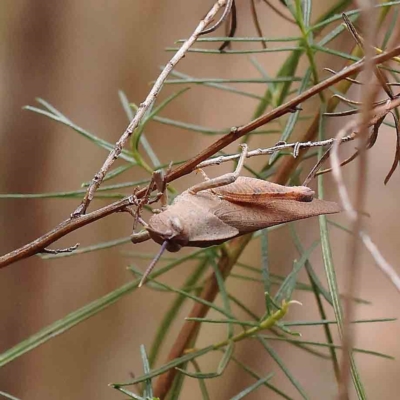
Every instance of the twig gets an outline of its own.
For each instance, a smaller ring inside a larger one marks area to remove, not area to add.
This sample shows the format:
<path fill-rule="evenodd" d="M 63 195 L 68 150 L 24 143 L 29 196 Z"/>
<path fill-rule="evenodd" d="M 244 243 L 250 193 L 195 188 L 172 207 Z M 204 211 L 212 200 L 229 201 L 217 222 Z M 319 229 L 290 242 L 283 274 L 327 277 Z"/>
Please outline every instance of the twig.
<path fill-rule="evenodd" d="M 333 144 L 330 158 L 331 164 L 332 175 L 337 185 L 338 189 L 338 193 L 342 203 L 344 209 L 349 215 L 349 216 L 353 222 L 356 217 L 356 212 L 353 207 L 350 200 L 346 187 L 344 183 L 342 174 L 341 169 L 341 163 L 338 154 L 338 143 L 340 143 L 340 139 L 345 136 L 348 132 L 353 130 L 356 126 L 356 121 L 351 121 L 343 128 L 339 131 L 335 138 L 337 139 Z"/>
<path fill-rule="evenodd" d="M 348 77 L 345 79 L 350 82 L 351 83 L 352 83 L 356 84 L 361 85 L 361 82 L 358 80 Z M 338 73 L 334 70 L 330 68 L 325 68 L 323 69 L 333 74 L 334 74 Z"/>
<path fill-rule="evenodd" d="M 374 259 L 377 265 L 380 269 L 389 279 L 400 293 L 400 277 L 395 270 L 385 259 L 377 247 L 372 241 L 369 235 L 362 231 L 359 234 L 365 246 L 368 250 Z"/>
<path fill-rule="evenodd" d="M 250 3 L 251 8 L 251 12 L 253 20 L 257 33 L 259 37 L 264 37 L 261 26 L 259 21 L 255 3 L 255 0 L 251 0 Z M 261 43 L 262 48 L 266 50 L 267 46 L 265 42 L 263 40 Z"/>
<path fill-rule="evenodd" d="M 194 171 L 199 164 L 228 145 L 261 126 L 291 111 L 296 106 L 330 86 L 362 70 L 365 61 L 360 61 L 344 69 L 335 75 L 320 83 L 250 123 L 238 128 L 232 128 L 231 132 L 220 139 L 192 158 L 169 173 L 165 178 L 167 183 L 171 182 Z M 137 200 L 142 198 L 148 189 L 144 187 L 134 195 L 111 204 L 86 215 L 82 215 L 66 220 L 49 232 L 28 244 L 5 255 L 0 257 L 0 268 L 4 267 L 22 259 L 32 256 L 62 237 L 73 231 L 116 212 L 122 211 L 125 207 L 137 204 Z M 370 120 L 372 124 L 390 110 L 400 105 L 399 98 L 375 109 L 375 116 Z M 400 44 L 393 49 L 376 56 L 371 60 L 375 64 L 382 63 L 400 54 Z M 295 166 L 289 163 L 281 167 L 276 176 L 276 181 L 285 185 L 287 174 Z M 309 141 L 318 125 L 318 115 L 305 135 L 305 142 Z"/>
<path fill-rule="evenodd" d="M 232 2 L 232 0 L 218 0 L 200 23 L 189 38 L 185 41 L 177 52 L 167 64 L 164 68 L 154 84 L 146 99 L 140 105 L 134 117 L 121 137 L 116 143 L 114 148 L 109 154 L 100 170 L 95 174 L 79 207 L 70 216 L 74 218 L 82 216 L 86 211 L 90 203 L 93 199 L 95 192 L 101 184 L 105 176 L 115 161 L 119 156 L 131 135 L 139 125 L 142 119 L 151 108 L 160 92 L 164 82 L 169 74 L 176 65 L 185 55 L 188 50 L 201 34 L 205 33 L 204 28 L 208 26 L 220 9 L 226 5 L 227 1 Z"/>
<path fill-rule="evenodd" d="M 0 257 L 0 268 L 2 268 L 13 263 L 31 256 L 38 253 L 42 252 L 45 248 L 59 239 L 80 228 L 112 214 L 120 211 L 129 206 L 137 205 L 137 200 L 135 196 L 129 196 L 129 197 L 113 203 L 90 213 L 74 219 L 68 219 L 62 222 L 53 229 L 44 235 L 27 244 L 20 248 Z"/>
<path fill-rule="evenodd" d="M 264 149 L 259 148 L 255 150 L 249 151 L 247 154 L 247 158 L 263 155 L 270 155 L 274 153 L 282 150 L 289 149 L 293 148 L 293 156 L 297 157 L 300 149 L 310 148 L 315 147 L 319 147 L 330 146 L 338 139 L 332 138 L 326 140 L 313 142 L 311 141 L 306 142 L 284 143 L 281 142 L 272 147 Z M 208 167 L 214 165 L 219 165 L 225 162 L 235 160 L 240 158 L 241 153 L 225 156 L 218 156 L 202 162 L 195 168 L 203 168 Z M 340 139 L 341 143 L 347 142 L 353 140 L 355 137 L 355 135 L 351 134 L 347 136 Z"/>
<path fill-rule="evenodd" d="M 359 101 L 352 100 L 338 94 L 335 94 L 331 97 L 335 97 L 337 98 L 341 101 L 347 104 L 352 105 L 362 105 L 362 103 L 363 102 Z M 387 99 L 383 99 L 374 103 L 375 106 L 385 104 L 387 101 Z M 392 99 L 395 97 L 399 97 L 397 96 L 393 96 Z"/>
<path fill-rule="evenodd" d="M 347 190 L 343 180 L 341 169 L 342 164 L 339 159 L 337 154 L 338 152 L 338 145 L 335 144 L 339 142 L 341 137 L 354 128 L 354 122 L 350 122 L 349 125 L 341 130 L 336 137 L 336 141 L 333 145 L 331 151 L 331 157 L 332 173 L 338 187 L 341 200 L 345 210 L 349 215 L 353 222 L 356 217 L 357 213 L 351 204 Z M 400 277 L 392 266 L 384 258 L 377 247 L 372 241 L 369 235 L 363 231 L 360 231 L 359 234 L 365 246 L 374 259 L 377 265 L 381 270 L 389 279 L 399 292 L 400 290 Z"/>
<path fill-rule="evenodd" d="M 396 150 L 395 154 L 394 161 L 391 168 L 384 181 L 385 185 L 387 184 L 397 167 L 399 163 L 400 157 L 400 128 L 398 119 L 395 113 L 391 112 L 390 113 L 394 120 L 396 135 Z"/>
<path fill-rule="evenodd" d="M 227 29 L 226 27 L 227 32 L 226 36 L 229 38 L 233 38 L 236 32 L 237 26 L 237 14 L 236 5 L 235 1 L 232 2 L 231 11 L 230 22 L 228 22 Z M 222 53 L 225 49 L 226 48 L 230 48 L 231 46 L 231 41 L 229 40 L 225 40 L 221 45 L 218 50 Z"/>
<path fill-rule="evenodd" d="M 353 37 L 359 47 L 364 50 L 364 40 L 355 28 L 353 24 L 344 12 L 342 16 L 346 26 L 349 31 Z M 383 72 L 376 66 L 373 70 L 376 77 L 379 83 L 387 94 L 389 98 L 393 99 L 394 97 L 393 93 L 391 89 L 387 84 L 387 79 Z M 374 49 L 370 52 L 372 57 Z M 370 45 L 371 49 L 374 48 Z M 371 45 L 371 43 L 368 44 Z"/>
<path fill-rule="evenodd" d="M 321 166 L 326 160 L 329 156 L 332 149 L 332 145 L 330 148 L 328 148 L 311 170 L 308 175 L 304 181 L 303 186 L 308 186 L 311 181 L 317 174 L 317 172 Z"/>
<path fill-rule="evenodd" d="M 221 17 L 214 25 L 209 28 L 201 30 L 200 35 L 204 35 L 210 33 L 211 33 L 218 29 L 218 28 L 225 20 L 231 11 L 234 6 L 234 0 L 226 0 L 222 6 L 226 5 L 223 13 Z M 217 12 L 213 15 L 215 16 L 218 11 L 217 9 Z M 204 26 L 206 26 L 212 21 L 209 22 L 209 23 Z"/>
<path fill-rule="evenodd" d="M 76 243 L 75 245 L 65 248 L 61 249 L 54 249 L 44 248 L 40 253 L 50 254 L 57 255 L 55 254 L 67 253 L 71 253 L 77 249 L 79 247 L 80 243 Z"/>
<path fill-rule="evenodd" d="M 354 318 L 354 308 L 352 297 L 355 292 L 360 269 L 360 242 L 358 239 L 358 234 L 361 230 L 362 226 L 361 212 L 364 208 L 366 193 L 367 161 L 367 155 L 366 153 L 369 135 L 368 129 L 370 125 L 371 115 L 374 100 L 377 96 L 379 87 L 367 84 L 362 86 L 362 94 L 363 102 L 361 115 L 361 119 L 359 123 L 359 143 L 360 141 L 356 182 L 355 209 L 352 209 L 350 201 L 346 204 L 347 210 L 352 220 L 352 230 L 353 234 L 350 238 L 349 244 L 349 250 L 347 259 L 346 282 L 344 294 L 344 320 L 342 336 L 343 346 L 343 355 L 341 363 L 341 380 L 339 386 L 339 400 L 349 400 L 349 393 L 350 371 L 352 367 L 352 351 L 354 340 L 354 334 L 351 322 Z M 365 63 L 364 78 L 367 83 L 371 82 L 376 71 L 375 66 L 372 62 L 374 50 L 372 46 L 376 33 L 376 19 L 374 14 L 372 1 L 357 1 L 362 10 L 361 17 L 366 35 L 364 53 L 365 51 Z M 362 395 L 362 387 L 359 387 L 355 377 L 353 376 L 354 385 L 359 395 Z M 338 148 L 334 143 L 333 151 L 337 152 Z"/>
<path fill-rule="evenodd" d="M 383 122 L 385 117 L 382 117 L 380 120 L 373 125 L 373 131 L 370 136 L 368 140 L 367 147 L 365 148 L 369 149 L 374 146 L 378 136 L 379 130 L 380 127 Z M 356 150 L 352 155 L 340 163 L 340 167 L 342 167 L 346 165 L 358 157 L 360 151 Z M 317 175 L 316 176 L 327 173 L 332 171 L 332 168 L 328 168 L 326 169 L 318 171 L 315 175 Z M 390 172 L 385 180 L 385 185 L 386 183 L 386 179 L 389 178 L 394 171 L 393 166 Z M 396 167 L 398 165 L 392 164 Z M 397 160 L 395 156 L 395 161 Z M 329 156 L 329 153 L 326 155 Z"/>
<path fill-rule="evenodd" d="M 226 135 L 192 158 L 172 171 L 166 178 L 168 183 L 193 171 L 196 166 L 228 145 L 234 142 L 248 133 L 292 111 L 297 106 L 325 89 L 350 76 L 361 71 L 364 67 L 364 61 L 361 60 L 345 68 L 335 75 L 315 85 L 311 88 L 295 97 L 282 105 L 275 108 L 269 112 L 245 125 L 238 127 L 232 128 L 230 133 Z M 374 57 L 372 61 L 376 64 L 386 61 L 400 54 L 400 44 L 394 49 Z M 392 101 L 395 102 L 392 108 L 396 107 L 400 105 L 399 99 Z M 378 109 L 378 114 L 384 110 Z M 317 118 L 316 124 L 319 123 Z"/>

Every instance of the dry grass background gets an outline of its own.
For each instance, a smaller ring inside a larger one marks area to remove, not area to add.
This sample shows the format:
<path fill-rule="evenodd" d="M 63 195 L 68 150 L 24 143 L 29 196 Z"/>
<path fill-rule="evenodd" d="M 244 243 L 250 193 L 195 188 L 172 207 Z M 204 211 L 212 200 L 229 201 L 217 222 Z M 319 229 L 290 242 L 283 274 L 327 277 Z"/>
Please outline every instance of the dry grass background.
<path fill-rule="evenodd" d="M 5 193 L 25 193 L 72 190 L 91 178 L 107 154 L 67 128 L 21 109 L 22 105 L 33 104 L 35 96 L 46 99 L 79 125 L 112 142 L 118 138 L 128 122 L 117 97 L 117 89 L 123 89 L 131 101 L 138 103 L 145 97 L 162 64 L 171 56 L 162 50 L 178 39 L 188 35 L 211 3 L 198 0 L 135 1 L 77 0 L 50 2 L 46 0 L 2 0 L 0 4 L 1 25 L 0 60 L 0 192 Z M 15 361 L 0 370 L 0 389 L 23 399 L 115 399 L 123 397 L 107 387 L 107 382 L 127 380 L 130 372 L 140 374 L 139 344 L 150 346 L 153 335 L 171 297 L 144 289 L 123 299 L 103 312 Z M 0 271 L 0 351 L 7 349 L 43 327 L 125 283 L 131 277 L 125 269 L 129 261 L 115 249 L 57 261 L 43 261 L 35 257 L 18 263 Z M 396 172 L 388 186 L 383 186 L 383 179 L 390 166 L 394 150 L 394 132 L 386 131 L 381 133 L 376 146 L 370 153 L 368 205 L 370 233 L 387 259 L 396 264 L 398 257 L 399 191 L 400 173 Z M 64 219 L 77 206 L 78 200 L 0 200 L 0 252 L 5 253 L 40 235 Z M 164 116 L 217 128 L 242 124 L 249 120 L 256 105 L 255 101 L 209 89 L 194 87 L 185 96 L 169 106 Z M 365 255 L 358 295 L 372 301 L 374 305 L 357 307 L 357 318 L 394 317 L 399 315 L 399 296 L 387 281 L 375 268 L 369 256 Z M 330 364 L 281 344 L 275 346 L 314 399 L 333 398 L 336 388 Z M 211 139 L 153 123 L 148 130 L 148 137 L 163 162 L 196 153 Z M 196 77 L 258 76 L 244 56 L 202 56 L 188 55 L 177 68 Z M 399 362 L 358 355 L 357 359 L 370 399 L 394 398 L 398 390 Z M 69 246 L 78 241 L 85 245 L 124 236 L 129 232 L 130 222 L 125 215 L 114 215 L 61 240 L 59 246 Z M 399 322 L 357 326 L 357 345 L 399 356 Z M 250 383 L 232 364 L 224 378 L 210 381 L 212 399 L 227 399 Z M 284 271 L 290 268 L 294 252 L 288 244 L 288 231 L 273 234 L 271 241 L 273 269 Z M 281 36 L 295 34 L 295 29 L 272 14 L 264 12 L 261 17 L 265 35 Z M 267 374 L 274 366 L 270 359 L 258 357 L 258 349 L 247 342 L 237 347 L 237 354 Z M 227 283 L 244 297 L 253 309 L 262 309 L 261 290 L 256 291 L 255 286 L 230 279 Z M 238 1 L 239 35 L 255 35 L 247 2 Z M 312 296 L 303 296 L 303 308 L 293 308 L 292 319 L 318 319 Z M 346 236 L 333 230 L 335 260 L 339 271 L 351 267 L 342 265 Z M 257 57 L 272 76 L 286 55 L 279 53 Z M 299 224 L 307 243 L 311 243 L 318 233 L 316 220 Z M 180 267 L 164 278 L 170 282 L 181 282 L 186 268 Z M 256 265 L 259 249 L 252 243 L 245 257 Z M 191 386 L 198 384 L 190 379 L 184 392 L 189 399 L 200 398 Z M 324 339 L 315 329 L 301 329 L 306 339 Z M 279 372 L 274 381 L 290 393 L 290 385 Z M 178 181 L 175 186 L 181 190 L 196 178 L 191 176 Z M 199 343 L 206 344 L 213 331 L 205 326 Z M 312 261 L 322 277 L 323 273 L 320 255 L 315 254 Z M 265 393 L 261 388 L 248 399 L 265 399 Z M 269 145 L 264 138 L 253 142 L 252 147 Z M 157 247 L 147 243 L 140 248 L 153 252 Z M 216 360 L 210 359 L 205 369 L 210 370 L 216 366 Z M 328 197 L 336 198 L 335 189 L 331 182 Z M 349 166 L 346 180 L 351 186 L 352 174 Z M 132 171 L 130 180 L 141 178 Z M 326 60 L 331 68 L 338 61 Z M 212 171 L 220 175 L 222 167 Z"/>

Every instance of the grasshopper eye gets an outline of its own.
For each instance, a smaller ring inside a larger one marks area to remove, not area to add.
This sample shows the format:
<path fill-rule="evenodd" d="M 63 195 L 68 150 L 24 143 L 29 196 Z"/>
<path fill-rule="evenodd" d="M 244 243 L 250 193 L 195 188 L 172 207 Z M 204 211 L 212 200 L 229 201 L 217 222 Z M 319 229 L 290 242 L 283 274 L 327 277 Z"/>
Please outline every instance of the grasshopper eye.
<path fill-rule="evenodd" d="M 173 234 L 172 230 L 168 229 L 169 230 L 164 230 L 166 231 L 162 232 L 162 236 L 165 236 L 163 237 L 168 238 L 172 236 Z"/>
<path fill-rule="evenodd" d="M 170 218 L 170 222 L 171 226 L 176 232 L 180 233 L 184 230 L 183 229 L 181 222 L 178 217 L 175 216 Z"/>

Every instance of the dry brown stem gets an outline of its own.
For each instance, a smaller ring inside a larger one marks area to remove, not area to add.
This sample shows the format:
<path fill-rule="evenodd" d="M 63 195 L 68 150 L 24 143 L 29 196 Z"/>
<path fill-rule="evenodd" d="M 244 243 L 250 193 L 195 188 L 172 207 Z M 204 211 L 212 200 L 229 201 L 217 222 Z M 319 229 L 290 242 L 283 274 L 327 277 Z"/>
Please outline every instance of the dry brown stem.
<path fill-rule="evenodd" d="M 377 30 L 376 17 L 373 9 L 374 1 L 358 0 L 358 4 L 361 9 L 361 23 L 366 36 L 363 43 L 353 25 L 348 26 L 352 33 L 358 45 L 363 48 L 365 55 L 365 66 L 363 79 L 365 83 L 362 87 L 362 100 L 361 113 L 358 123 L 358 136 L 359 140 L 357 164 L 357 173 L 354 208 L 349 201 L 345 206 L 352 222 L 352 232 L 348 244 L 347 265 L 346 272 L 343 311 L 344 309 L 344 325 L 341 333 L 342 337 L 343 353 L 340 368 L 339 400 L 349 400 L 350 371 L 354 362 L 352 358 L 352 350 L 354 342 L 354 329 L 351 323 L 354 317 L 354 303 L 351 297 L 355 295 L 361 266 L 360 261 L 361 255 L 360 251 L 362 243 L 359 238 L 363 223 L 361 214 L 365 204 L 367 183 L 367 149 L 369 141 L 369 129 L 371 120 L 378 115 L 374 110 L 374 102 L 381 86 L 392 100 L 394 97 L 383 73 L 372 61 L 375 50 L 373 46 Z M 336 175 L 340 174 L 340 165 L 335 164 Z M 380 85 L 371 84 L 375 76 Z M 333 146 L 333 151 L 338 152 L 338 147 L 335 142 Z M 343 186 L 338 185 L 339 190 L 343 192 Z M 356 392 L 360 391 L 355 381 Z M 398 29 L 394 36 L 398 37 L 399 31 Z M 375 123 L 380 121 L 378 116 Z"/>
<path fill-rule="evenodd" d="M 168 75 L 177 64 L 185 55 L 189 49 L 201 34 L 206 33 L 205 28 L 212 22 L 218 11 L 226 5 L 228 1 L 230 5 L 232 0 L 218 0 L 203 19 L 200 22 L 189 38 L 183 43 L 181 47 L 171 59 L 164 68 L 154 84 L 147 97 L 139 106 L 134 117 L 120 138 L 115 145 L 114 149 L 110 152 L 99 171 L 95 174 L 79 207 L 70 215 L 74 218 L 79 217 L 85 213 L 90 203 L 93 199 L 95 192 L 101 184 L 107 173 L 124 148 L 129 138 L 139 125 L 143 118 L 150 109 L 156 100 Z"/>
<path fill-rule="evenodd" d="M 166 176 L 166 182 L 171 182 L 194 171 L 200 163 L 235 141 L 263 125 L 290 112 L 297 106 L 306 100 L 338 82 L 361 71 L 365 62 L 361 60 L 316 85 L 273 110 L 243 126 L 232 128 L 231 132 L 215 142 L 201 152 L 178 167 Z M 113 213 L 122 211 L 128 206 L 135 205 L 137 200 L 145 195 L 147 188 L 143 188 L 134 195 L 121 200 L 85 215 L 75 216 L 64 221 L 49 232 L 24 246 L 5 255 L 0 258 L 0 268 L 4 267 L 20 260 L 41 252 L 45 248 L 67 234 Z M 280 169 L 275 179 L 276 182 L 286 183 L 288 176 L 299 160 L 285 161 L 286 165 Z M 374 65 L 382 63 L 400 54 L 400 45 L 393 49 L 373 57 L 371 61 Z M 317 115 L 301 142 L 307 142 L 313 140 L 318 124 Z M 375 119 L 389 108 L 399 106 L 399 99 L 394 99 L 390 104 L 376 109 Z"/>

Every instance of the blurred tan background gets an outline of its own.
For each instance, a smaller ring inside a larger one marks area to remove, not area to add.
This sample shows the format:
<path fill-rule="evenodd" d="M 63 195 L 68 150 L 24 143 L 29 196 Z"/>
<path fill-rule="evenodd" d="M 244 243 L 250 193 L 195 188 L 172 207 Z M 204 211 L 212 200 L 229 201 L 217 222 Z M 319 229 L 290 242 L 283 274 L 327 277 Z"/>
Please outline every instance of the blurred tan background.
<path fill-rule="evenodd" d="M 131 101 L 137 103 L 144 99 L 160 68 L 172 55 L 163 50 L 179 38 L 187 37 L 213 2 L 196 0 L 138 1 L 75 0 L 51 2 L 44 0 L 1 0 L 0 5 L 1 24 L 0 65 L 0 193 L 31 193 L 75 190 L 96 172 L 107 154 L 66 127 L 22 109 L 25 104 L 35 105 L 35 97 L 44 98 L 77 124 L 111 142 L 115 142 L 128 124 L 116 91 L 123 89 Z M 143 344 L 149 349 L 159 321 L 173 297 L 144 289 L 128 296 L 94 317 L 0 369 L 0 389 L 22 399 L 116 399 L 124 396 L 106 386 L 110 382 L 121 382 L 141 373 L 139 345 Z M 35 257 L 0 270 L 0 352 L 7 349 L 51 323 L 129 281 L 132 276 L 125 270 L 130 260 L 122 256 L 119 248 L 55 261 L 44 261 Z M 382 183 L 394 156 L 394 133 L 388 130 L 381 133 L 376 146 L 369 154 L 368 230 L 387 259 L 396 266 L 399 257 L 398 214 L 400 172 L 396 172 L 386 188 Z M 66 218 L 80 200 L 0 200 L 0 253 L 4 254 L 44 233 Z M 257 101 L 219 91 L 195 86 L 164 111 L 162 116 L 220 129 L 249 122 Z M 283 344 L 273 345 L 314 400 L 334 398 L 336 390 L 331 364 Z M 357 318 L 399 317 L 399 295 L 374 266 L 370 256 L 365 254 L 357 295 L 374 303 L 356 307 Z M 204 56 L 189 54 L 177 69 L 195 77 L 260 77 L 246 56 Z M 213 138 L 154 124 L 145 132 L 163 163 L 194 154 Z M 399 391 L 399 363 L 365 355 L 356 355 L 370 399 L 390 398 Z M 113 215 L 65 238 L 52 247 L 70 246 L 79 241 L 84 246 L 128 235 L 131 223 L 127 215 Z M 400 356 L 399 322 L 357 325 L 357 346 Z M 297 400 L 298 395 L 271 359 L 250 341 L 236 347 L 236 355 L 256 367 L 262 375 L 276 371 L 273 383 Z M 253 382 L 231 363 L 223 378 L 208 382 L 212 399 L 227 399 Z M 283 274 L 290 270 L 295 253 L 290 243 L 288 229 L 271 234 L 271 266 Z M 265 36 L 285 36 L 298 34 L 295 28 L 278 17 L 261 4 L 257 4 Z M 251 308 L 263 313 L 262 288 L 256 285 L 229 278 L 229 289 L 238 292 Z M 300 293 L 296 298 L 304 303 L 288 317 L 294 320 L 316 320 L 318 316 L 312 296 Z M 332 229 L 335 259 L 339 278 L 342 285 L 347 235 Z M 239 35 L 255 36 L 248 1 L 238 0 Z M 284 52 L 256 57 L 270 75 L 274 75 L 285 57 Z M 298 224 L 306 246 L 318 236 L 317 219 Z M 198 343 L 208 345 L 211 334 L 224 338 L 224 329 L 204 327 Z M 259 243 L 254 241 L 244 259 L 253 265 L 259 265 Z M 186 267 L 178 267 L 164 278 L 169 284 L 183 281 Z M 200 399 L 197 382 L 187 379 L 184 394 L 191 399 Z M 324 340 L 321 330 L 301 328 L 305 340 Z M 278 137 L 259 137 L 251 142 L 251 147 L 272 145 Z M 273 393 L 262 388 L 247 398 L 252 399 L 277 398 Z M 313 256 L 313 265 L 324 280 L 321 258 L 318 252 Z M 180 191 L 198 177 L 187 177 L 175 184 Z M 127 180 L 141 179 L 144 175 L 132 170 L 123 176 Z M 210 358 L 204 365 L 206 371 L 215 370 L 218 360 Z M 327 180 L 329 198 L 337 198 L 333 184 Z M 324 59 L 331 68 L 342 65 L 339 59 Z M 160 358 L 161 363 L 174 338 L 171 334 Z M 139 250 L 155 252 L 157 246 L 145 243 Z M 246 89 L 262 95 L 264 87 L 252 85 Z M 353 184 L 351 166 L 346 174 L 348 184 Z M 351 43 L 348 37 L 340 44 L 345 51 Z M 209 172 L 219 174 L 230 166 L 224 166 Z M 167 87 L 161 98 L 177 90 Z M 106 200 L 98 200 L 92 207 L 106 205 Z M 187 304 L 179 324 L 190 308 Z M 335 133 L 333 123 L 327 135 Z M 344 215 L 335 220 L 346 222 Z M 253 166 L 264 162 L 252 160 Z M 147 262 L 137 262 L 143 269 Z M 171 332 L 178 333 L 178 324 Z"/>

